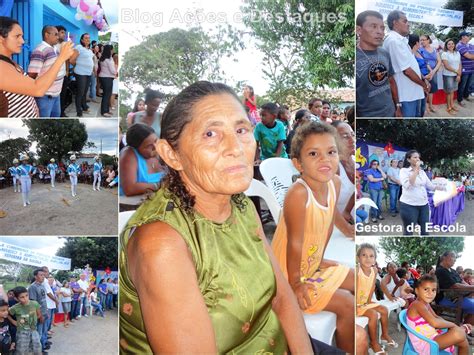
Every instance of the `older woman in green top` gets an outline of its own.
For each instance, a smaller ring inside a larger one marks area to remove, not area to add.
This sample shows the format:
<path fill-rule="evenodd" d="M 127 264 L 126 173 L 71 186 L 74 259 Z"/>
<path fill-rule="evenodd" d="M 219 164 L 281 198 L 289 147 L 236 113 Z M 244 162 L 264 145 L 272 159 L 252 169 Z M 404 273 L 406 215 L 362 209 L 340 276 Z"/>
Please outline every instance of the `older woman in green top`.
<path fill-rule="evenodd" d="M 197 82 L 184 90 L 167 105 L 162 117 L 161 138 L 157 144 L 157 151 L 170 170 L 161 187 L 152 199 L 144 203 L 131 218 L 121 237 L 120 280 L 120 346 L 123 353 L 245 353 L 268 352 L 281 354 L 289 350 L 293 353 L 311 353 L 312 349 L 298 305 L 275 260 L 264 234 L 254 207 L 249 199 L 242 194 L 250 185 L 253 174 L 253 161 L 256 145 L 252 132 L 252 127 L 238 98 L 230 88 L 222 84 Z"/>

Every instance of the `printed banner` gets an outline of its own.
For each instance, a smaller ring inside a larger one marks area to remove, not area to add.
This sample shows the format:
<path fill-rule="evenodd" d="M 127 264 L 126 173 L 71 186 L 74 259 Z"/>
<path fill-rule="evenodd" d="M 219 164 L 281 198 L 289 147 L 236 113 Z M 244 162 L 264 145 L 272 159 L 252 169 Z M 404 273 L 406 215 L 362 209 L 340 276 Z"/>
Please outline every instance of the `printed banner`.
<path fill-rule="evenodd" d="M 4 259 L 6 260 L 39 267 L 46 266 L 50 269 L 66 270 L 70 270 L 71 266 L 71 259 L 62 257 L 45 255 L 29 249 L 13 245 L 0 241 L 0 259 Z"/>
<path fill-rule="evenodd" d="M 98 285 L 101 280 L 110 278 L 113 279 L 111 280 L 118 279 L 119 273 L 118 275 L 118 271 L 108 271 L 108 272 L 105 270 L 96 270 L 96 284 Z"/>
<path fill-rule="evenodd" d="M 409 21 L 423 23 L 432 24 L 438 26 L 459 27 L 463 27 L 463 12 L 461 11 L 452 10 L 423 5 L 418 3 L 399 0 L 367 0 L 363 2 L 360 0 L 360 6 L 358 6 L 357 13 L 367 10 L 374 10 L 380 12 L 386 21 L 387 16 L 391 11 L 396 10 L 402 11 L 406 14 Z"/>
<path fill-rule="evenodd" d="M 406 153 L 407 149 L 396 146 L 389 143 L 385 144 L 366 142 L 358 140 L 357 142 L 356 157 L 356 169 L 362 172 L 370 168 L 370 161 L 374 160 L 378 161 L 383 171 L 386 172 L 390 166 L 390 161 L 394 159 L 403 161 Z"/>

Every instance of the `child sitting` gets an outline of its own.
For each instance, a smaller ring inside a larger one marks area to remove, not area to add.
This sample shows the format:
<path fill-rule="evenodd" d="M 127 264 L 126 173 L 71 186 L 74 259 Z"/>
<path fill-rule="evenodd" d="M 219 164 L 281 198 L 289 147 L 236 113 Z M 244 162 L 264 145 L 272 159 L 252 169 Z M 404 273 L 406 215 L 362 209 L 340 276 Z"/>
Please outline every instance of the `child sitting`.
<path fill-rule="evenodd" d="M 388 312 L 387 308 L 380 304 L 372 301 L 372 297 L 374 292 L 377 269 L 375 266 L 376 262 L 376 250 L 371 244 L 363 243 L 357 251 L 357 256 L 359 267 L 357 271 L 357 283 L 356 287 L 357 293 L 357 316 L 366 316 L 369 320 L 368 326 L 370 339 L 370 346 L 373 350 L 375 354 L 386 354 L 378 340 L 377 335 L 377 323 L 380 314 L 381 329 L 382 327 L 381 341 L 395 348 L 399 345 L 392 339 L 388 333 Z"/>
<path fill-rule="evenodd" d="M 44 322 L 39 303 L 35 301 L 29 300 L 28 292 L 26 288 L 19 286 L 14 289 L 15 296 L 19 303 L 10 308 L 8 317 L 9 321 L 17 327 L 16 340 L 16 352 L 21 354 L 26 353 L 31 353 L 41 355 L 42 353 L 42 349 L 40 341 L 40 337 L 36 328 L 38 318 L 41 324 Z M 11 317 L 16 315 L 16 321 Z"/>
<path fill-rule="evenodd" d="M 254 136 L 257 143 L 257 157 L 258 155 L 261 161 L 272 157 L 277 157 L 288 158 L 284 143 L 286 139 L 286 132 L 284 124 L 280 121 L 276 120 L 279 110 L 278 106 L 273 103 L 266 103 L 261 108 L 261 112 L 262 122 L 257 123 L 254 132 Z"/>
<path fill-rule="evenodd" d="M 325 250 L 334 226 L 334 211 L 340 188 L 340 180 L 336 173 L 339 162 L 335 128 L 324 123 L 310 122 L 299 126 L 292 141 L 292 162 L 302 176 L 289 189 L 285 198 L 282 217 L 279 222 L 272 243 L 272 247 L 277 259 L 295 294 L 301 309 L 307 313 L 313 314 L 325 310 L 336 313 L 337 317 L 336 343 L 339 348 L 350 353 L 354 353 L 354 305 L 353 301 L 354 283 L 354 275 L 351 269 L 332 260 L 324 259 Z"/>
<path fill-rule="evenodd" d="M 438 284 L 435 276 L 423 275 L 420 279 L 415 282 L 415 291 L 417 298 L 410 306 L 407 312 L 407 322 L 408 326 L 424 336 L 435 341 L 439 344 L 439 348 L 454 354 L 455 352 L 454 346 L 458 346 L 458 355 L 468 355 L 469 346 L 466 337 L 465 332 L 471 332 L 471 325 L 465 323 L 462 328 L 451 322 L 447 321 L 435 314 L 430 305 L 434 300 L 436 296 Z M 409 332 L 408 335 L 413 346 L 418 354 L 430 354 L 430 349 L 429 344 Z M 448 332 L 443 332 L 442 328 L 448 328 Z"/>
<path fill-rule="evenodd" d="M 410 286 L 408 282 L 409 275 L 406 269 L 402 268 L 398 268 L 396 272 L 398 277 L 404 282 L 401 285 L 396 287 L 394 291 L 394 295 L 395 297 L 399 297 L 407 301 L 405 305 L 406 306 L 407 306 L 412 303 L 415 299 L 415 295 L 413 294 L 413 290 Z"/>

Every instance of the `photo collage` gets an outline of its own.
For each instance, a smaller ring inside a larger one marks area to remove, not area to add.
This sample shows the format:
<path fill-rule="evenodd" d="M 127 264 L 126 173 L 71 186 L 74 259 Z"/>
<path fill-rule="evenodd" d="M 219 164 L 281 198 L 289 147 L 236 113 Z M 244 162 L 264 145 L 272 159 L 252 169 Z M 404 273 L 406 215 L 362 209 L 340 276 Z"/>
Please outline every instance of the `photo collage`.
<path fill-rule="evenodd" d="M 473 0 L 179 0 L 171 3 L 142 0 L 4 0 L 0 2 L 0 355 L 95 354 L 353 354 L 364 355 L 447 354 L 474 355 L 474 263 L 470 253 L 474 251 L 474 16 Z"/>

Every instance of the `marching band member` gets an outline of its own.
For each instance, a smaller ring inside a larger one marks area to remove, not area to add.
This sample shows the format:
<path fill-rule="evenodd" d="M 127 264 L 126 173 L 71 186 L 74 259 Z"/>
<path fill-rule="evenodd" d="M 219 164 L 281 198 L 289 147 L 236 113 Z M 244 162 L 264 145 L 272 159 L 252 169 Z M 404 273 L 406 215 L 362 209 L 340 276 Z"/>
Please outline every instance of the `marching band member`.
<path fill-rule="evenodd" d="M 100 161 L 100 157 L 98 156 L 96 156 L 93 170 L 93 174 L 94 178 L 93 183 L 93 190 L 96 191 L 100 191 L 101 178 L 102 168 L 102 164 Z M 97 183 L 97 190 L 96 187 L 96 181 Z"/>
<path fill-rule="evenodd" d="M 80 166 L 76 164 L 76 156 L 72 154 L 70 158 L 71 162 L 67 169 L 67 171 L 69 175 L 71 183 L 71 191 L 72 197 L 75 197 L 76 195 L 78 176 L 80 173 Z"/>
<path fill-rule="evenodd" d="M 58 166 L 59 165 L 55 164 L 55 159 L 53 158 L 51 159 L 50 160 L 50 164 L 47 165 L 47 168 L 50 174 L 51 178 L 51 187 L 55 188 L 55 176 L 57 169 L 58 171 Z"/>

